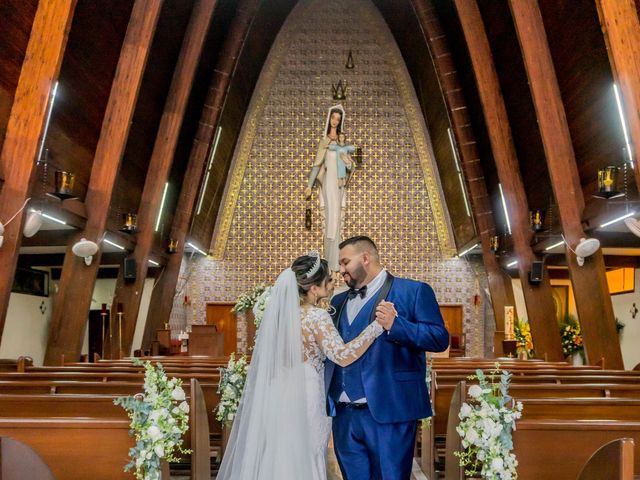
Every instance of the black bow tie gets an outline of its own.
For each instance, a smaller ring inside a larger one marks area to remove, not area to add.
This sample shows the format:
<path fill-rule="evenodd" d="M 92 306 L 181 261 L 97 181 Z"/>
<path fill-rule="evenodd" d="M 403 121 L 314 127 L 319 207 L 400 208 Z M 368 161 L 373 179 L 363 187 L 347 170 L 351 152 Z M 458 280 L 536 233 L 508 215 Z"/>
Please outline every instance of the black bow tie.
<path fill-rule="evenodd" d="M 358 296 L 358 295 L 362 298 L 364 298 L 366 294 L 367 289 L 366 285 L 358 289 L 354 289 L 352 288 L 348 290 L 347 295 L 349 300 L 350 300 Z"/>

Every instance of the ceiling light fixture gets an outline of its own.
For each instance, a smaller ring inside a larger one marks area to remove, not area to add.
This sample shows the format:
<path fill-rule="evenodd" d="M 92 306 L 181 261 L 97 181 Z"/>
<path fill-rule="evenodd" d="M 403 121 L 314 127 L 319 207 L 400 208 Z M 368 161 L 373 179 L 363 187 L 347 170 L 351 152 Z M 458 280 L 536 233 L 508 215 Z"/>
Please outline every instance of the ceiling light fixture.
<path fill-rule="evenodd" d="M 599 228 L 604 228 L 608 226 L 623 220 L 632 216 L 635 215 L 635 211 L 633 211 L 606 222 L 602 224 L 601 224 Z"/>

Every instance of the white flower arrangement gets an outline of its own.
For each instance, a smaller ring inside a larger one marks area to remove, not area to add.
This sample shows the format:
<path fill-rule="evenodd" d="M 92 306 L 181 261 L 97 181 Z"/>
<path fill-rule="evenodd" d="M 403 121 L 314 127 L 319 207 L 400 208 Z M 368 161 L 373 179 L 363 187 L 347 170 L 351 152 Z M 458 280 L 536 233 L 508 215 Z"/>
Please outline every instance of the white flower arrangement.
<path fill-rule="evenodd" d="M 216 418 L 223 423 L 228 423 L 232 422 L 237 411 L 246 380 L 247 372 L 247 357 L 243 354 L 237 361 L 233 352 L 226 368 L 220 368 L 221 377 L 218 391 L 221 395 L 217 409 Z"/>
<path fill-rule="evenodd" d="M 232 309 L 232 312 L 236 313 L 240 313 L 246 311 L 250 309 L 255 305 L 256 301 L 261 295 L 268 287 L 264 284 L 259 284 L 250 291 L 245 293 L 241 295 L 237 298 L 236 303 Z"/>
<path fill-rule="evenodd" d="M 259 328 L 265 311 L 266 305 L 271 294 L 272 286 L 266 286 L 262 292 L 257 297 L 253 306 L 252 310 L 254 314 L 254 322 L 257 328 Z"/>
<path fill-rule="evenodd" d="M 123 407 L 131 420 L 129 435 L 136 437 L 136 445 L 128 451 L 131 460 L 124 468 L 125 472 L 135 467 L 135 478 L 139 480 L 160 480 L 161 459 L 166 459 L 169 463 L 178 461 L 177 452 L 183 455 L 190 454 L 190 450 L 182 448 L 183 434 L 189 429 L 189 405 L 185 399 L 185 393 L 182 387 L 182 380 L 177 378 L 168 378 L 161 364 L 154 366 L 149 362 L 145 362 L 144 393 L 115 399 L 114 403 Z M 142 361 L 135 359 L 134 365 L 143 365 Z"/>
<path fill-rule="evenodd" d="M 477 379 L 480 384 L 469 387 L 468 394 L 474 400 L 469 403 L 463 403 L 459 413 L 460 423 L 456 429 L 461 438 L 463 451 L 455 452 L 467 475 L 481 475 L 483 479 L 500 480 L 517 479 L 517 459 L 513 453 L 512 432 L 515 428 L 515 421 L 521 417 L 522 403 L 516 402 L 507 394 L 511 376 L 509 372 L 500 370 L 498 363 L 495 368 L 488 377 L 479 369 L 470 379 Z M 499 374 L 500 382 L 495 381 Z"/>

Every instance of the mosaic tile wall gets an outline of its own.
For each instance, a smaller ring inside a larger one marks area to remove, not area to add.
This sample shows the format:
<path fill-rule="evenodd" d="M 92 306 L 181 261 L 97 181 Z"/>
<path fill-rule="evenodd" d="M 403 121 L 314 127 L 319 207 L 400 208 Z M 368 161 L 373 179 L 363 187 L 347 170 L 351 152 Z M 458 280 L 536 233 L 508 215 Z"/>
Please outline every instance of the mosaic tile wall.
<path fill-rule="evenodd" d="M 378 243 L 384 265 L 394 274 L 426 281 L 432 285 L 440 303 L 461 303 L 465 305 L 465 328 L 470 352 L 481 356 L 484 348 L 483 309 L 473 305 L 473 296 L 480 291 L 475 267 L 452 256 L 453 244 L 428 135 L 412 85 L 399 51 L 383 18 L 369 0 L 311 0 L 300 2 L 292 12 L 275 42 L 255 91 L 238 143 L 212 245 L 214 257 L 196 257 L 184 270 L 191 302 L 187 316 L 181 296 L 177 297 L 172 323 L 204 321 L 206 302 L 232 302 L 241 293 L 262 282 L 271 282 L 297 255 L 322 247 L 322 229 L 318 209 L 318 189 L 309 203 L 304 200 L 303 193 L 329 108 L 337 102 L 332 99 L 332 85 L 341 80 L 347 84 L 346 99 L 339 102 L 346 110 L 344 127 L 348 143 L 362 148 L 363 166 L 353 174 L 348 190 L 348 203 L 344 220 L 343 238 L 359 234 L 368 234 Z M 308 206 L 312 208 L 313 223 L 311 231 L 304 228 L 304 212 Z M 355 69 L 344 69 L 349 50 L 353 55 Z"/>

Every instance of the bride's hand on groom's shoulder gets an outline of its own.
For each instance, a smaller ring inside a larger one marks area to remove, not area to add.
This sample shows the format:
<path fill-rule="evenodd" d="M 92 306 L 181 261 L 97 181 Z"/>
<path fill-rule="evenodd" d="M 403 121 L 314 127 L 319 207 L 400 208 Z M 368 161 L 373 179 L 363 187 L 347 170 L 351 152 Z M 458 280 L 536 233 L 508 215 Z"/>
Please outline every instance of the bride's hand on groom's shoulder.
<path fill-rule="evenodd" d="M 398 315 L 393 303 L 382 300 L 376 309 L 376 320 L 387 331 L 391 329 L 393 325 L 395 319 Z"/>

